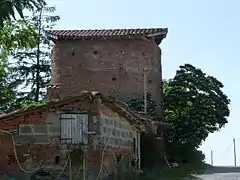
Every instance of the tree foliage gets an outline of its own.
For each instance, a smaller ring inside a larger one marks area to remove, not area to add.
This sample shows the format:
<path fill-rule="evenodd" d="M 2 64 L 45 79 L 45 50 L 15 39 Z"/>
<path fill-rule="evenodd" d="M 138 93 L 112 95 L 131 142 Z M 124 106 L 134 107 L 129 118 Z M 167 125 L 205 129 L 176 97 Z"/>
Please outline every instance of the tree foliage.
<path fill-rule="evenodd" d="M 20 101 L 25 103 L 27 102 L 31 102 L 35 101 L 36 102 L 40 101 L 44 98 L 46 85 L 50 82 L 50 52 L 51 46 L 50 42 L 45 35 L 44 30 L 52 28 L 55 24 L 55 22 L 59 20 L 59 16 L 51 15 L 55 12 L 55 7 L 45 7 L 37 9 L 34 13 L 32 17 L 25 17 L 26 21 L 37 29 L 38 36 L 37 43 L 34 48 L 29 48 L 21 51 L 21 49 L 13 54 L 14 62 L 11 67 L 11 71 L 12 77 L 17 85 L 23 89 L 17 93 Z"/>
<path fill-rule="evenodd" d="M 151 94 L 149 93 L 147 93 L 147 115 L 153 117 L 155 119 L 159 118 L 158 117 L 156 109 L 157 104 L 152 98 Z M 130 108 L 138 112 L 144 112 L 144 97 L 143 97 L 139 99 L 138 98 L 130 99 L 127 103 L 129 107 Z"/>
<path fill-rule="evenodd" d="M 215 78 L 204 73 L 199 69 L 189 64 L 184 64 L 186 65 L 180 66 L 180 70 L 177 71 L 175 76 L 173 79 L 169 80 L 164 83 L 164 101 L 165 115 L 166 121 L 172 123 L 172 130 L 169 132 L 171 141 L 178 144 L 186 144 L 190 145 L 194 147 L 198 147 L 201 143 L 201 142 L 207 138 L 208 134 L 217 131 L 221 128 L 228 122 L 227 118 L 230 112 L 228 106 L 230 103 L 230 101 L 226 95 L 222 92 L 223 84 Z"/>
<path fill-rule="evenodd" d="M 12 19 L 16 20 L 16 11 L 18 16 L 19 15 L 22 18 L 24 18 L 23 11 L 24 9 L 33 10 L 33 9 L 41 7 L 46 4 L 44 0 L 0 0 L 0 28 L 4 27 L 5 24 L 3 23 L 6 21 L 11 21 Z"/>
<path fill-rule="evenodd" d="M 0 61 L 0 114 L 3 113 L 13 111 L 16 106 L 16 97 L 15 88 L 9 81 L 7 70 L 7 65 L 5 61 Z"/>
<path fill-rule="evenodd" d="M 38 34 L 35 27 L 29 24 L 25 21 L 21 19 L 22 20 L 10 21 L 5 21 L 3 27 L 0 27 L 0 113 L 8 112 L 16 109 L 20 107 L 16 96 L 17 90 L 17 84 L 12 82 L 10 74 L 11 71 L 9 67 L 9 56 L 17 51 L 22 50 L 24 51 L 28 48 L 32 48 L 36 46 L 38 41 Z"/>
<path fill-rule="evenodd" d="M 222 92 L 223 84 L 214 77 L 207 75 L 199 69 L 189 64 L 184 64 L 177 72 L 173 79 L 170 79 L 164 82 L 163 92 L 164 110 L 165 121 L 171 124 L 172 126 L 168 132 L 167 152 L 169 157 L 169 162 L 176 162 L 184 164 L 191 164 L 197 167 L 201 166 L 204 159 L 204 155 L 201 151 L 197 150 L 202 141 L 206 139 L 209 134 L 219 130 L 228 122 L 227 119 L 230 113 L 228 108 L 230 101 L 226 95 Z M 153 119 L 157 120 L 160 118 L 156 117 L 156 102 L 152 99 L 150 94 L 148 94 L 148 104 L 147 102 L 148 115 L 154 117 Z M 143 98 L 139 99 L 131 99 L 128 103 L 129 107 L 142 113 L 144 105 Z M 150 157 L 153 152 L 149 149 Z"/>
<path fill-rule="evenodd" d="M 27 23 L 26 21 L 22 20 L 18 20 L 16 21 L 9 21 L 5 22 L 5 26 L 2 28 L 0 28 L 0 60 L 2 61 L 6 61 L 9 55 L 14 53 L 15 51 L 20 50 L 24 50 L 27 48 L 32 48 L 36 46 L 37 44 L 38 34 L 35 27 Z"/>
<path fill-rule="evenodd" d="M 209 134 L 219 130 L 228 122 L 227 119 L 230 113 L 229 108 L 230 101 L 226 95 L 222 92 L 223 84 L 215 78 L 206 74 L 201 70 L 189 64 L 184 64 L 177 72 L 173 79 L 168 80 L 164 82 L 163 92 L 164 110 L 165 121 L 171 124 L 172 126 L 168 133 L 168 140 L 167 150 L 168 154 L 172 160 L 182 163 L 187 163 L 200 164 L 204 158 L 202 152 L 197 150 L 203 140 L 205 140 Z M 143 110 L 143 98 L 139 99 L 131 99 L 128 103 L 129 107 L 134 110 L 142 112 Z M 156 116 L 156 102 L 152 99 L 150 94 L 148 94 L 148 116 Z M 154 119 L 158 121 L 158 118 Z"/>

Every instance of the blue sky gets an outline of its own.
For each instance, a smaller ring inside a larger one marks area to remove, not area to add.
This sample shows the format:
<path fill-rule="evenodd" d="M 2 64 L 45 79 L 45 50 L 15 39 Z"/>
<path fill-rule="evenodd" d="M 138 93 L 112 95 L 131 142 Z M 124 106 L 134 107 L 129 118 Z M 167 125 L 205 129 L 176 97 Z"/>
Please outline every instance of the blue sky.
<path fill-rule="evenodd" d="M 57 10 L 56 12 L 61 18 L 56 27 L 58 29 L 80 29 L 103 28 L 136 28 L 169 27 L 169 32 L 167 37 L 160 45 L 163 51 L 163 72 L 164 78 L 169 78 L 173 77 L 179 65 L 186 63 L 190 63 L 222 81 L 225 86 L 224 91 L 231 100 L 231 114 L 228 125 L 219 132 L 210 135 L 201 148 L 206 154 L 206 161 L 210 163 L 210 151 L 213 150 L 214 160 L 214 164 L 223 165 L 233 165 L 233 146 L 231 145 L 233 137 L 236 137 L 236 144 L 238 157 L 237 162 L 240 166 L 240 118 L 238 115 L 238 108 L 240 111 L 240 94 L 238 90 L 240 86 L 237 82 L 240 75 L 240 54 L 236 52 L 240 49 L 240 13 L 239 9 L 240 5 L 240 1 L 234 0 L 203 0 L 199 1 L 193 0 L 106 0 L 97 1 L 99 0 L 48 0 L 49 6 L 56 5 Z"/>

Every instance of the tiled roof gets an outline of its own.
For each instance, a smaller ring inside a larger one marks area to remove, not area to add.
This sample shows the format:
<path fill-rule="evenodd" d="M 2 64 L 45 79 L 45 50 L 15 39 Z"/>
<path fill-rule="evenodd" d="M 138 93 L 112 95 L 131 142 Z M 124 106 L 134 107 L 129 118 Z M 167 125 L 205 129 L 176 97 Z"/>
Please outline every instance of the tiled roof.
<path fill-rule="evenodd" d="M 141 38 L 158 37 L 162 39 L 166 37 L 168 30 L 167 28 L 147 28 L 143 29 L 116 29 L 88 30 L 52 30 L 46 31 L 46 35 L 51 39 L 57 39 L 61 40 L 66 39 L 114 39 L 125 38 L 129 39 L 134 38 Z"/>

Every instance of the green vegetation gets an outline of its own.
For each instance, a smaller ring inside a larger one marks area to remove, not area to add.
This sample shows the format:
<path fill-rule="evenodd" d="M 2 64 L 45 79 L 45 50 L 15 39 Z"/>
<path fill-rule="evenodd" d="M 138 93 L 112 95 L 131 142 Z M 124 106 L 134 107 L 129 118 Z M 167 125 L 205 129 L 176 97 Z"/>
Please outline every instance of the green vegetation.
<path fill-rule="evenodd" d="M 59 19 L 60 16 L 52 15 L 55 11 L 55 7 L 48 7 L 44 1 L 40 0 L 38 1 L 32 0 L 28 1 L 20 1 L 25 4 L 20 8 L 30 10 L 31 16 L 18 19 L 4 19 L 3 26 L 0 26 L 0 93 L 0 113 L 6 113 L 24 107 L 28 104 L 32 105 L 36 101 L 35 105 L 44 100 L 45 94 L 45 88 L 50 80 L 50 59 L 51 43 L 46 37 L 44 31 L 46 29 L 52 28 Z M 0 4 L 5 2 L 1 0 Z"/>
<path fill-rule="evenodd" d="M 215 78 L 207 75 L 200 70 L 189 64 L 185 64 L 184 66 L 180 66 L 180 70 L 178 70 L 174 78 L 165 82 L 164 85 L 164 99 L 165 117 L 167 122 L 173 123 L 172 131 L 168 133 L 170 133 L 171 141 L 176 144 L 187 144 L 193 147 L 198 148 L 202 141 L 206 139 L 209 134 L 219 130 L 227 123 L 227 118 L 230 112 L 228 106 L 230 103 L 230 101 L 226 95 L 222 92 L 223 84 Z"/>
<path fill-rule="evenodd" d="M 6 21 L 4 24 L 6 25 L 2 28 L 0 28 L 0 49 L 1 47 L 0 55 L 0 59 L 1 61 L 5 60 L 6 61 L 8 60 L 8 56 L 10 55 L 16 51 L 21 49 L 22 50 L 35 47 L 37 43 L 38 35 L 35 27 L 27 23 L 26 21 L 22 20 L 19 20 L 15 21 Z"/>
<path fill-rule="evenodd" d="M 15 100 L 16 98 L 14 89 L 11 84 L 10 82 L 9 84 L 8 76 L 6 68 L 7 68 L 7 65 L 5 61 L 0 61 L 0 114 L 6 112 L 8 112 L 14 109 L 13 107 L 15 106 Z"/>
<path fill-rule="evenodd" d="M 24 110 L 31 109 L 44 106 L 45 105 L 47 104 L 43 101 L 39 101 L 41 102 L 35 102 L 24 104 L 21 105 L 21 109 Z"/>
<path fill-rule="evenodd" d="M 6 0 L 0 0 L 0 28 L 4 27 L 6 21 L 11 21 L 12 17 L 15 21 L 16 19 L 16 11 L 18 16 L 19 15 L 22 18 L 24 18 L 23 10 L 33 10 L 33 9 L 41 7 L 46 4 L 44 0 L 16 0 L 12 1 Z"/>
<path fill-rule="evenodd" d="M 46 86 L 50 81 L 50 60 L 51 44 L 45 35 L 44 29 L 52 28 L 55 24 L 55 22 L 59 20 L 59 16 L 50 15 L 55 12 L 55 7 L 49 7 L 45 6 L 40 8 L 33 12 L 33 17 L 26 17 L 25 19 L 29 24 L 35 28 L 38 35 L 37 42 L 34 47 L 22 50 L 18 50 L 11 54 L 14 58 L 14 62 L 10 64 L 11 76 L 12 82 L 23 89 L 23 90 L 18 91 L 17 96 L 18 94 L 18 99 L 22 102 L 36 102 L 44 100 Z"/>
<path fill-rule="evenodd" d="M 220 130 L 227 122 L 227 118 L 230 114 L 229 107 L 230 101 L 226 95 L 222 92 L 223 84 L 215 78 L 206 74 L 199 69 L 189 64 L 185 64 L 177 71 L 175 77 L 172 79 L 164 81 L 164 99 L 163 97 L 164 104 L 164 111 L 165 121 L 173 125 L 167 134 L 168 139 L 167 144 L 167 152 L 169 163 L 177 163 L 186 170 L 187 166 L 197 169 L 204 166 L 204 154 L 200 151 L 198 149 L 201 144 L 201 142 L 207 138 L 209 134 Z M 153 117 L 157 121 L 156 110 L 156 104 L 149 93 L 148 96 L 148 115 Z M 131 99 L 128 103 L 131 108 L 138 111 L 143 111 L 143 98 L 141 99 Z M 153 154 L 149 149 L 149 158 L 153 156 L 157 157 L 160 154 Z M 176 170 L 180 172 L 182 168 Z M 157 163 L 162 164 L 162 161 Z"/>
<path fill-rule="evenodd" d="M 204 168 L 204 156 L 202 152 L 198 150 L 201 142 L 207 138 L 209 134 L 220 130 L 227 122 L 227 118 L 229 115 L 229 107 L 230 101 L 226 95 L 222 92 L 223 84 L 215 78 L 206 74 L 201 70 L 189 64 L 185 64 L 177 71 L 175 76 L 171 79 L 164 81 L 164 95 L 163 99 L 164 103 L 164 113 L 165 121 L 172 124 L 172 128 L 167 133 L 167 154 L 169 163 L 178 163 L 180 167 L 170 169 L 166 168 L 166 164 L 161 158 L 160 152 L 154 152 L 149 148 L 146 156 L 156 168 L 146 166 L 143 178 L 150 180 L 169 177 L 169 178 L 178 179 L 198 170 Z M 42 0 L 18 0 L 12 1 L 4 0 L 0 0 L 0 114 L 19 109 L 24 110 L 44 106 L 45 88 L 50 81 L 50 54 L 51 44 L 44 34 L 44 29 L 51 29 L 59 19 L 59 16 L 53 15 L 55 11 L 55 7 L 47 7 L 46 3 Z M 159 120 L 159 116 L 156 110 L 157 104 L 149 93 L 147 97 L 148 101 L 147 112 L 155 121 Z M 143 98 L 141 99 L 131 99 L 128 103 L 129 107 L 137 111 L 143 111 L 144 107 Z M 23 17 L 23 10 L 28 10 L 32 14 L 28 17 Z M 120 170 L 125 172 L 120 174 L 128 174 L 122 169 Z M 19 14 L 20 18 L 16 18 Z"/>

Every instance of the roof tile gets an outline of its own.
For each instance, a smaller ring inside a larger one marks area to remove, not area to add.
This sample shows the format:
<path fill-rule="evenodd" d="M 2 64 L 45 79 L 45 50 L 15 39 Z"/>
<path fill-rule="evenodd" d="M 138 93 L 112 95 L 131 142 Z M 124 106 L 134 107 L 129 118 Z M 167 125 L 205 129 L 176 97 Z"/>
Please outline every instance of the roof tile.
<path fill-rule="evenodd" d="M 121 37 L 122 38 L 136 38 L 145 37 L 143 38 L 152 37 L 161 37 L 162 39 L 166 37 L 168 30 L 167 28 L 147 28 L 145 29 L 105 29 L 99 30 L 101 29 L 91 30 L 50 30 L 46 31 L 46 34 L 49 38 L 54 39 L 61 39 L 59 40 L 68 39 L 95 39 L 108 38 L 112 39 Z"/>

